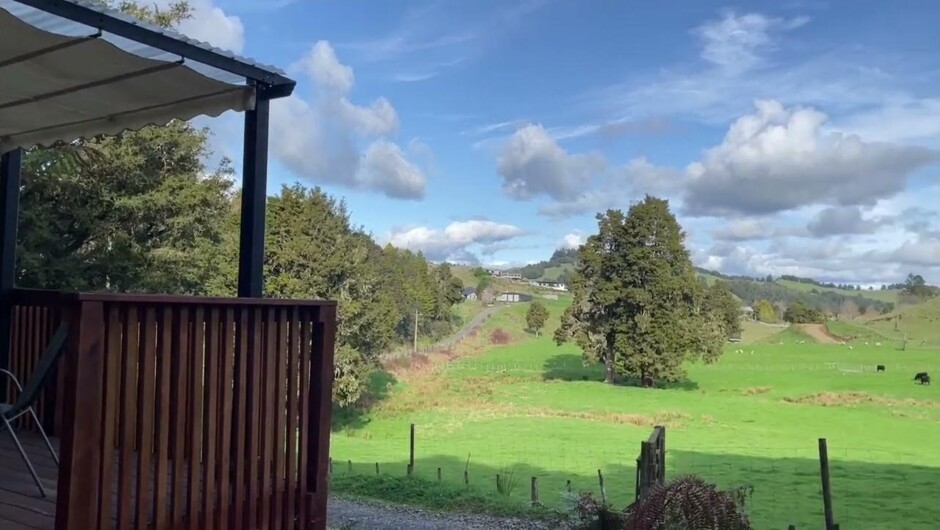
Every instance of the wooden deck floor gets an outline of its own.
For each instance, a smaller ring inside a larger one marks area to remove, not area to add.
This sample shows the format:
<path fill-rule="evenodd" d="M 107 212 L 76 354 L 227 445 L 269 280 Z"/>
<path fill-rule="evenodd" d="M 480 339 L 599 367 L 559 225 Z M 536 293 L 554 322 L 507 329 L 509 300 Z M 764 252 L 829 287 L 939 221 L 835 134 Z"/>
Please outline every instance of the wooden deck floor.
<path fill-rule="evenodd" d="M 48 497 L 42 498 L 10 436 L 0 425 L 0 530 L 52 530 L 54 525 L 56 502 L 57 467 L 42 439 L 38 435 L 27 432 L 18 432 L 19 438 L 36 471 L 40 475 Z M 57 446 L 57 440 L 53 440 L 53 444 Z"/>

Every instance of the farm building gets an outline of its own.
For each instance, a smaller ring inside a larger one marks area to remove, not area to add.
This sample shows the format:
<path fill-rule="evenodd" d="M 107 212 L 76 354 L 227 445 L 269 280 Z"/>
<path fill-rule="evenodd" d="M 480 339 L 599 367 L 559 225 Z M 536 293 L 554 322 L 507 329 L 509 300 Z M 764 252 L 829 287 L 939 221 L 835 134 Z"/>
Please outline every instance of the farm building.
<path fill-rule="evenodd" d="M 501 293 L 496 297 L 496 301 L 509 303 L 528 302 L 534 298 L 530 295 L 522 293 L 510 292 L 505 293 Z"/>
<path fill-rule="evenodd" d="M 463 295 L 464 299 L 469 301 L 473 301 L 477 300 L 477 296 L 476 289 L 472 287 L 467 287 L 463 289 Z"/>

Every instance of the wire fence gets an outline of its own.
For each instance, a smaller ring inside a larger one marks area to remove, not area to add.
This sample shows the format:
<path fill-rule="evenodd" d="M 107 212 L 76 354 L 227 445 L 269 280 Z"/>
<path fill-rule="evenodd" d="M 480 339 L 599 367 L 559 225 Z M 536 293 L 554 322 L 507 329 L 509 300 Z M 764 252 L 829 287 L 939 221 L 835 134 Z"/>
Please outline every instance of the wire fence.
<path fill-rule="evenodd" d="M 583 491 L 605 498 L 615 506 L 624 507 L 634 501 L 641 437 L 616 445 L 561 432 L 551 440 L 535 440 L 522 433 L 509 437 L 468 435 L 459 441 L 415 428 L 414 453 L 407 423 L 394 432 L 362 438 L 335 433 L 331 457 L 332 476 L 412 476 L 447 487 L 469 488 L 502 495 L 525 504 L 533 500 L 532 484 L 536 484 L 538 503 L 557 509 L 569 509 L 573 496 Z M 736 447 L 725 445 L 683 445 L 673 440 L 666 444 L 666 480 L 691 473 L 725 488 L 742 486 L 752 488 L 749 509 L 758 529 L 768 524 L 776 526 L 819 527 L 823 516 L 819 457 L 816 439 L 807 439 L 804 444 L 766 442 Z M 940 490 L 940 456 L 926 462 L 916 453 L 830 444 L 828 456 L 834 502 L 842 528 L 897 528 L 895 511 L 874 510 L 887 499 L 898 500 L 910 508 L 905 520 L 911 523 L 919 518 L 936 523 L 940 516 L 934 493 Z"/>

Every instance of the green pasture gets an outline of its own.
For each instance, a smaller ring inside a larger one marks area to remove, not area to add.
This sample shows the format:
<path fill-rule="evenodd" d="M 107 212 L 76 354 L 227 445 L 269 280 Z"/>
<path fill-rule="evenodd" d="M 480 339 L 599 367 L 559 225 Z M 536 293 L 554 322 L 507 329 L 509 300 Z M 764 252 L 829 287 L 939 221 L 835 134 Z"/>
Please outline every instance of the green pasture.
<path fill-rule="evenodd" d="M 751 513 L 756 528 L 821 527 L 822 519 L 817 438 L 828 439 L 836 520 L 842 528 L 934 530 L 940 523 L 940 451 L 940 386 L 922 386 L 911 381 L 917 371 L 937 372 L 938 350 L 923 348 L 899 351 L 894 344 L 823 345 L 811 342 L 806 336 L 790 329 L 750 344 L 729 344 L 720 362 L 710 365 L 689 365 L 687 381 L 657 390 L 605 385 L 600 366 L 583 367 L 575 345 L 555 346 L 550 337 L 565 302 L 548 302 L 553 315 L 545 334 L 537 338 L 522 331 L 524 304 L 491 318 L 476 340 L 482 340 L 498 327 L 515 338 L 511 344 L 489 347 L 484 353 L 455 359 L 405 383 L 388 374 L 377 374 L 373 383 L 382 386 L 369 412 L 337 414 L 331 450 L 337 484 L 356 476 L 357 493 L 369 493 L 367 476 L 383 475 L 372 495 L 387 497 L 388 476 L 405 476 L 409 451 L 409 424 L 416 424 L 415 476 L 435 485 L 440 467 L 443 492 L 464 488 L 464 470 L 468 471 L 469 490 L 492 499 L 501 510 L 514 503 L 522 510 L 529 498 L 530 476 L 538 477 L 541 502 L 552 508 L 564 509 L 568 480 L 573 490 L 599 492 L 598 469 L 603 474 L 607 497 L 620 507 L 632 501 L 639 444 L 657 423 L 667 426 L 667 478 L 694 472 L 723 486 L 752 485 Z M 496 495 L 496 474 L 513 483 L 508 495 Z M 886 365 L 886 372 L 875 372 L 877 364 Z M 425 498 L 413 502 L 436 505 Z"/>

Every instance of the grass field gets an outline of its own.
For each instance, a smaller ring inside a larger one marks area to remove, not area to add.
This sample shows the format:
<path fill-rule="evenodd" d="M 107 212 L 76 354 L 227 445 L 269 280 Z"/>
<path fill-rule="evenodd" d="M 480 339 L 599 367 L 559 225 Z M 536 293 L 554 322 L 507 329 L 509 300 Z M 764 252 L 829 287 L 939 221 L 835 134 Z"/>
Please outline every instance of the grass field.
<path fill-rule="evenodd" d="M 775 283 L 800 292 L 809 292 L 814 289 L 820 292 L 833 292 L 847 296 L 859 295 L 871 299 L 885 302 L 898 303 L 901 291 L 896 289 L 889 289 L 883 291 L 879 289 L 869 290 L 865 289 L 857 291 L 826 287 L 795 281 L 778 279 Z"/>
<path fill-rule="evenodd" d="M 694 472 L 723 486 L 752 485 L 751 513 L 756 528 L 819 527 L 822 521 L 817 438 L 828 438 L 836 521 L 844 528 L 887 529 L 935 529 L 940 521 L 937 493 L 940 489 L 940 386 L 920 386 L 911 380 L 916 371 L 937 371 L 937 349 L 898 350 L 891 346 L 814 344 L 792 329 L 745 346 L 730 344 L 719 364 L 689 366 L 687 381 L 662 390 L 603 385 L 600 367 L 583 367 L 576 347 L 554 345 L 550 338 L 557 321 L 553 320 L 541 338 L 521 332 L 525 306 L 521 304 L 491 319 L 463 350 L 375 379 L 392 385 L 367 413 L 340 415 L 331 441 L 337 489 L 387 497 L 408 464 L 409 424 L 416 424 L 415 475 L 433 484 L 441 467 L 444 493 L 463 489 L 463 472 L 467 468 L 474 506 L 489 499 L 503 511 L 508 503 L 522 509 L 529 497 L 529 477 L 538 476 L 542 502 L 559 510 L 565 506 L 565 482 L 571 480 L 573 490 L 598 492 L 597 471 L 602 470 L 609 499 L 623 507 L 632 500 L 639 444 L 657 423 L 667 425 L 667 477 Z M 508 496 L 495 494 L 495 475 L 512 476 L 515 485 Z M 442 507 L 432 491 L 411 501 Z M 369 488 L 377 462 L 384 478 Z M 548 303 L 556 319 L 565 302 Z M 885 364 L 886 373 L 873 372 L 874 364 Z M 495 337 L 510 344 L 492 346 Z M 400 490 L 393 498 L 408 500 Z"/>

